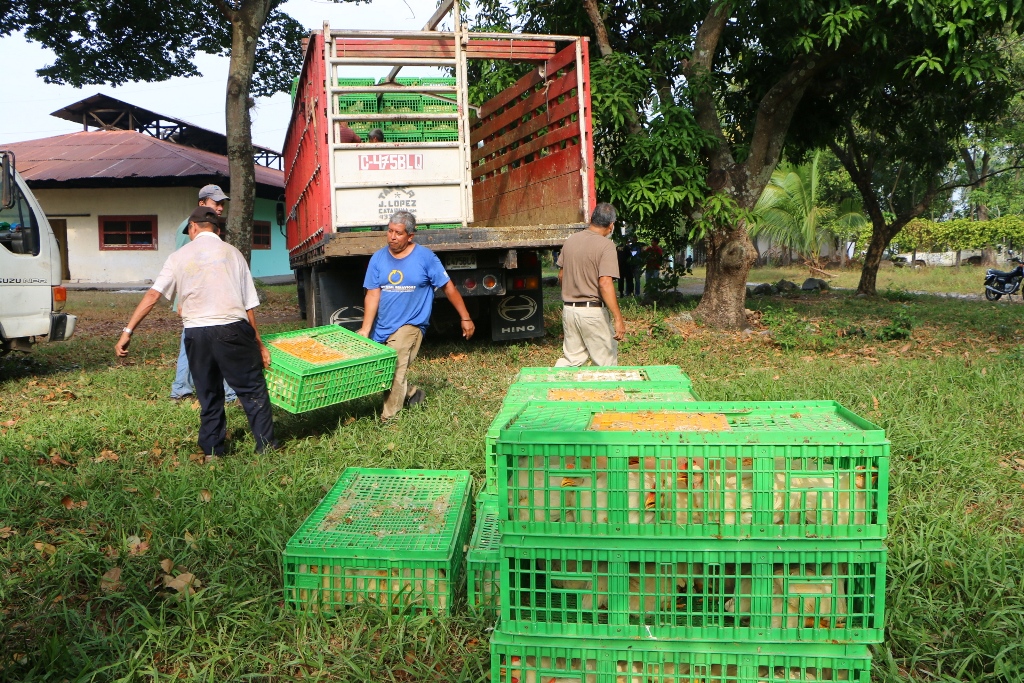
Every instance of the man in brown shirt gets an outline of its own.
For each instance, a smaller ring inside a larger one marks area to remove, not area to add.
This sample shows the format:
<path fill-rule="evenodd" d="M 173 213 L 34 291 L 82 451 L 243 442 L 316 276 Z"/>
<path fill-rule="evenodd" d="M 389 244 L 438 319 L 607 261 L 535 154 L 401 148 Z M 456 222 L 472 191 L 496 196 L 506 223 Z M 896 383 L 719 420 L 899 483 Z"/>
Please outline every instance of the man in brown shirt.
<path fill-rule="evenodd" d="M 620 276 L 615 246 L 608 237 L 613 231 L 617 214 L 612 204 L 602 203 L 596 206 L 587 229 L 570 236 L 564 244 L 557 263 L 562 288 L 564 337 L 563 356 L 556 363 L 556 367 L 581 366 L 589 357 L 595 366 L 617 366 L 617 343 L 625 338 L 625 325 L 617 302 L 614 280 Z"/>

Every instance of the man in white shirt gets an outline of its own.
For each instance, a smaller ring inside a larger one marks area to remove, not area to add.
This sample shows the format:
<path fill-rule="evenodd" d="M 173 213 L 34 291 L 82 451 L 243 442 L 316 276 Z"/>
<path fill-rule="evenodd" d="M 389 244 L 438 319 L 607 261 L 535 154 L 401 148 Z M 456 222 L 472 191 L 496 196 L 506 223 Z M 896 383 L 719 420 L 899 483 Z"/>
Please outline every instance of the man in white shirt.
<path fill-rule="evenodd" d="M 263 372 L 270 362 L 270 355 L 260 339 L 253 312 L 259 301 L 248 265 L 239 251 L 221 240 L 215 232 L 221 220 L 213 209 L 201 206 L 190 214 L 188 228 L 191 242 L 170 255 L 156 280 L 136 309 L 115 347 L 116 356 L 126 357 L 134 330 L 149 313 L 161 295 L 172 301 L 177 294 L 183 321 L 186 352 L 201 410 L 199 445 L 207 456 L 223 456 L 226 431 L 224 408 L 224 380 L 235 389 L 254 436 L 258 453 L 278 447 L 274 438 L 271 406 Z"/>

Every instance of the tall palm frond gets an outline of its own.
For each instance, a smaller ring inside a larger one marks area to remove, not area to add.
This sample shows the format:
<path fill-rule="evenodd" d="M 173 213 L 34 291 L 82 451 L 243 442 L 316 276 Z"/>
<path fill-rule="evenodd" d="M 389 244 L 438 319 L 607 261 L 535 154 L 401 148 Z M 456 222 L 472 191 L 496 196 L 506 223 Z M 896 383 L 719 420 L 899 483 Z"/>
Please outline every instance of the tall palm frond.
<path fill-rule="evenodd" d="M 819 150 L 809 163 L 797 166 L 784 162 L 777 167 L 754 208 L 754 213 L 758 220 L 750 235 L 768 237 L 775 243 L 797 252 L 805 260 L 817 263 L 823 246 L 836 238 L 836 231 L 852 232 L 867 222 L 856 199 L 845 199 L 836 207 L 821 204 L 819 196 L 819 167 L 821 155 Z"/>

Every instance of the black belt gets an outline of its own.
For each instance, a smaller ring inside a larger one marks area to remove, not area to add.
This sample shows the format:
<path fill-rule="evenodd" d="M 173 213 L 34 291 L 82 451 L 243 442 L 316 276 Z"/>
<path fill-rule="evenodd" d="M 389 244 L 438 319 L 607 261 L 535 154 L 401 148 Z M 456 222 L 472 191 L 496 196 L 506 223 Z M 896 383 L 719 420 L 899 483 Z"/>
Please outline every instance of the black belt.
<path fill-rule="evenodd" d="M 605 303 L 598 301 L 584 301 L 582 302 L 563 302 L 565 306 L 578 307 L 603 307 Z"/>

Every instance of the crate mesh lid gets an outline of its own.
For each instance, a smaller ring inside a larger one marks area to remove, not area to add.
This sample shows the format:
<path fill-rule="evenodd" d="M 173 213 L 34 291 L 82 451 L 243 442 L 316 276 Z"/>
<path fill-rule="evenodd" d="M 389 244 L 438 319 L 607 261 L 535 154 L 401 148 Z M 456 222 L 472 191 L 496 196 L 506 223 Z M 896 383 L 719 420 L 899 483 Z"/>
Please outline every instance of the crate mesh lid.
<path fill-rule="evenodd" d="M 617 366 L 574 368 L 528 367 L 521 368 L 516 378 L 516 382 L 626 382 L 671 381 L 680 383 L 685 388 L 689 388 L 691 384 L 689 377 L 680 371 L 679 366 L 666 365 L 662 366 Z"/>
<path fill-rule="evenodd" d="M 350 363 L 377 357 L 395 355 L 394 350 L 338 326 L 330 325 L 276 334 L 263 335 L 262 339 L 270 352 L 273 366 L 300 372 L 321 371 L 337 368 Z"/>
<path fill-rule="evenodd" d="M 313 513 L 303 524 L 289 543 L 290 548 L 339 549 L 387 551 L 447 552 L 454 541 L 461 517 L 465 515 L 471 478 L 467 471 L 396 470 L 357 468 L 348 468 Z"/>
<path fill-rule="evenodd" d="M 497 500 L 480 506 L 477 511 L 477 520 L 469 550 L 470 554 L 497 554 L 500 549 L 501 533 L 501 523 Z"/>
<path fill-rule="evenodd" d="M 655 381 L 609 382 L 518 382 L 510 386 L 503 403 L 503 407 L 522 405 L 532 400 L 580 402 L 606 402 L 651 401 L 672 402 L 697 400 L 688 382 Z"/>
<path fill-rule="evenodd" d="M 541 432 L 547 435 L 567 434 L 569 440 L 580 439 L 585 432 L 590 438 L 621 438 L 677 431 L 677 438 L 700 439 L 716 435 L 723 438 L 739 438 L 746 443 L 760 435 L 782 436 L 804 438 L 841 433 L 845 436 L 876 440 L 884 440 L 884 433 L 876 426 L 830 401 L 788 402 L 596 403 L 571 403 L 533 401 L 503 427 L 503 432 L 523 434 Z M 628 429 L 623 425 L 631 420 L 636 429 Z M 706 423 L 707 429 L 693 429 L 699 423 Z"/>

